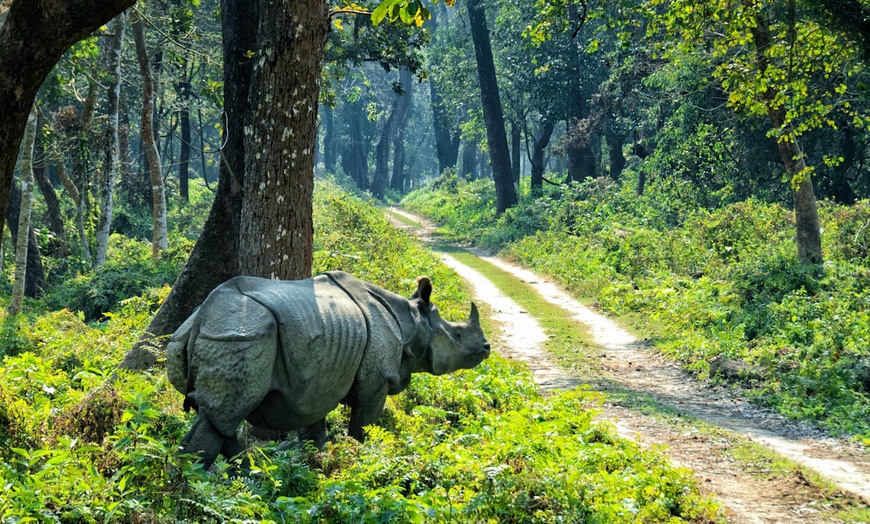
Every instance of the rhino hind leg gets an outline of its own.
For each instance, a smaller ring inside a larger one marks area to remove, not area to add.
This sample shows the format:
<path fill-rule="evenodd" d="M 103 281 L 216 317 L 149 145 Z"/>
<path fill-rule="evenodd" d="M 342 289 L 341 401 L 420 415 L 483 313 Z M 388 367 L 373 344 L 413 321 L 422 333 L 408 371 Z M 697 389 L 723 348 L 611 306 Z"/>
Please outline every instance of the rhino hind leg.
<path fill-rule="evenodd" d="M 234 441 L 241 449 L 241 445 L 235 437 L 229 438 L 222 434 L 201 414 L 197 418 L 194 424 L 182 440 L 182 452 L 189 454 L 198 454 L 201 458 L 204 469 L 209 469 L 216 459 L 218 455 L 225 451 L 230 452 L 231 450 L 227 443 L 229 441 Z M 239 452 L 235 452 L 231 457 Z"/>

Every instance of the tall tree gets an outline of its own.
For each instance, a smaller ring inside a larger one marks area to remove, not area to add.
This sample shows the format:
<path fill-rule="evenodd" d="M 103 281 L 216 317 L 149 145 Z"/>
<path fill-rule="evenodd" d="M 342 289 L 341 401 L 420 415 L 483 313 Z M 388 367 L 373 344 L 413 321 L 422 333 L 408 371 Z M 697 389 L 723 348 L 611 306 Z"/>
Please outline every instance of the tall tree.
<path fill-rule="evenodd" d="M 113 203 L 115 182 L 120 165 L 119 121 L 120 103 L 121 68 L 121 55 L 127 18 L 127 14 L 123 13 L 116 17 L 111 26 L 111 34 L 105 39 L 105 61 L 107 76 L 107 124 L 105 146 L 105 165 L 100 182 L 100 208 L 99 221 L 95 235 L 96 241 L 96 251 L 95 262 L 97 266 L 102 266 L 107 256 L 108 243 L 114 207 Z"/>
<path fill-rule="evenodd" d="M 0 113 L 0 212 L 0 227 L 3 222 L 17 156 L 27 119 L 39 88 L 50 71 L 68 48 L 103 25 L 132 4 L 136 0 L 43 0 L 39 1 L 13 0 L 6 11 L 0 27 L 0 105 L 3 109 Z"/>
<path fill-rule="evenodd" d="M 505 128 L 504 116 L 499 93 L 485 12 L 480 0 L 467 0 L 466 4 L 478 71 L 480 90 L 487 136 L 487 142 L 496 190 L 496 211 L 500 214 L 517 203 L 517 195 L 511 171 L 511 162 Z"/>
<path fill-rule="evenodd" d="M 155 105 L 154 80 L 150 57 L 146 45 L 144 31 L 144 20 L 140 12 L 135 12 L 132 18 L 132 27 L 138 62 L 143 82 L 142 95 L 142 108 L 140 136 L 145 150 L 152 195 L 153 226 L 152 233 L 152 258 L 158 258 L 161 252 L 168 248 L 168 233 L 165 188 L 163 180 L 160 158 L 154 134 L 154 115 Z"/>

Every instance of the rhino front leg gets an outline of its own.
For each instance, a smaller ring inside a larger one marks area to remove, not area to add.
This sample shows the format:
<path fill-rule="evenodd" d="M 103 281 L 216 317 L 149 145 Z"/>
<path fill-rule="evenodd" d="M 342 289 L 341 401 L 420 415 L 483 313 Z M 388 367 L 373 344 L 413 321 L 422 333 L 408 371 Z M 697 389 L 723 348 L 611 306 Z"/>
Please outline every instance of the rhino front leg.
<path fill-rule="evenodd" d="M 364 427 L 375 423 L 382 413 L 388 391 L 388 387 L 386 384 L 378 391 L 367 395 L 361 396 L 357 404 L 352 407 L 348 430 L 348 435 L 361 442 L 365 442 L 365 436 Z"/>

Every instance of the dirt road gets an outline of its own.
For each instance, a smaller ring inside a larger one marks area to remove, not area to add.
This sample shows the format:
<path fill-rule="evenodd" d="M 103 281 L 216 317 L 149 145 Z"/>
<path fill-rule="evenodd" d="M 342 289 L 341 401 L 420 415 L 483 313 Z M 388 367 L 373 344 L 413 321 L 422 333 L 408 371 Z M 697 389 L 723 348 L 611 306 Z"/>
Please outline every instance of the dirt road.
<path fill-rule="evenodd" d="M 641 411 L 613 400 L 606 401 L 600 416 L 614 424 L 621 436 L 636 440 L 647 446 L 661 445 L 674 463 L 692 469 L 701 485 L 721 502 L 733 523 L 845 522 L 830 516 L 833 509 L 828 501 L 837 499 L 824 497 L 796 467 L 790 475 L 771 475 L 758 468 L 759 461 L 745 461 L 734 458 L 747 438 L 825 477 L 836 489 L 867 499 L 870 495 L 870 453 L 858 445 L 830 437 L 809 425 L 787 420 L 773 412 L 753 405 L 728 390 L 701 383 L 655 353 L 643 343 L 609 319 L 585 306 L 539 275 L 499 259 L 477 255 L 532 286 L 540 295 L 586 327 L 596 345 L 608 380 L 594 385 L 606 391 L 624 390 L 647 395 L 676 414 L 671 416 Z M 489 305 L 503 333 L 496 348 L 506 357 L 527 361 L 541 390 L 572 388 L 590 381 L 572 375 L 556 364 L 542 348 L 546 335 L 531 313 L 525 311 L 479 272 L 442 253 L 443 260 L 471 285 L 475 299 Z M 404 216 L 404 222 L 391 218 L 396 227 L 407 229 L 421 241 L 431 242 L 432 223 L 400 210 L 390 209 L 390 213 Z"/>

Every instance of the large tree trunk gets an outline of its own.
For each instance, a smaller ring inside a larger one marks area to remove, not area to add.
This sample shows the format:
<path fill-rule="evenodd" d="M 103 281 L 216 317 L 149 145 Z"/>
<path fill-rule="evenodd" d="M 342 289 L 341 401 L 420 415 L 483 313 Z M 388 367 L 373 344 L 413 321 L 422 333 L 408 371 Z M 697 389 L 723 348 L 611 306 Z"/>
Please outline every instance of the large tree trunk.
<path fill-rule="evenodd" d="M 785 108 L 776 101 L 778 93 L 775 88 L 768 87 L 761 94 L 761 100 L 765 103 L 772 126 L 780 132 L 777 142 L 777 147 L 788 174 L 793 193 L 796 233 L 796 244 L 799 260 L 806 263 L 821 264 L 823 260 L 820 223 L 811 174 L 807 167 L 804 156 L 793 130 L 785 121 Z M 767 72 L 769 64 L 768 52 L 771 46 L 768 19 L 765 12 L 759 11 L 756 15 L 756 25 L 752 29 L 756 52 L 756 65 L 759 72 Z"/>
<path fill-rule="evenodd" d="M 479 0 L 467 0 L 466 4 L 477 66 L 490 160 L 496 191 L 496 213 L 500 214 L 517 203 L 517 195 L 511 172 L 511 165 L 503 114 L 498 88 L 487 23 L 484 10 Z"/>
<path fill-rule="evenodd" d="M 150 58 L 146 46 L 144 34 L 144 22 L 141 16 L 136 14 L 132 23 L 136 52 L 143 81 L 142 98 L 143 98 L 140 134 L 147 161 L 152 194 L 153 227 L 152 244 L 152 258 L 158 258 L 161 252 L 168 248 L 168 239 L 166 205 L 165 188 L 163 181 L 161 164 L 154 133 L 154 125 L 153 121 L 155 100 L 154 96 L 154 81 Z"/>
<path fill-rule="evenodd" d="M 0 231 L 3 225 L 6 207 L 20 144 L 27 119 L 37 93 L 45 78 L 66 50 L 73 44 L 88 35 L 134 3 L 135 0 L 50 0 L 38 1 L 15 0 L 11 4 L 0 27 L 0 112 Z"/>
<path fill-rule="evenodd" d="M 329 24 L 326 1 L 322 0 L 300 0 L 291 4 L 261 0 L 260 19 L 254 68 L 252 78 L 251 107 L 245 131 L 246 169 L 246 186 L 243 198 L 239 270 L 241 274 L 278 279 L 299 279 L 309 277 L 311 272 L 313 245 L 312 202 L 317 121 L 321 66 Z"/>
<path fill-rule="evenodd" d="M 530 157 L 531 171 L 531 192 L 534 197 L 540 196 L 543 191 L 543 178 L 545 166 L 544 157 L 545 150 L 548 145 L 555 127 L 553 123 L 548 122 L 544 124 L 534 139 L 532 150 Z"/>
<path fill-rule="evenodd" d="M 36 130 L 36 112 L 34 107 L 27 120 L 22 146 L 20 167 L 21 189 L 21 201 L 17 231 L 14 278 L 11 296 L 8 308 L 8 314 L 13 317 L 21 312 L 25 285 L 25 275 L 27 266 L 29 233 L 31 229 L 31 216 L 33 200 L 33 176 L 32 172 L 33 156 L 33 146 Z"/>
<path fill-rule="evenodd" d="M 146 329 L 144 334 L 125 357 L 120 367 L 131 369 L 146 369 L 155 365 L 169 335 L 195 310 L 216 286 L 238 274 L 239 225 L 241 218 L 242 191 L 245 184 L 245 156 L 243 131 L 248 105 L 253 59 L 247 52 L 256 46 L 258 15 L 257 3 L 251 4 L 244 0 L 221 0 L 223 42 L 225 134 L 221 157 L 218 186 L 208 218 L 190 256 L 173 286 L 172 290 Z"/>
<path fill-rule="evenodd" d="M 102 266 L 106 259 L 113 212 L 114 187 L 120 163 L 119 126 L 121 70 L 121 55 L 127 16 L 122 13 L 112 22 L 112 35 L 106 39 L 106 69 L 109 75 L 107 86 L 107 112 L 108 120 L 105 150 L 105 167 L 100 183 L 100 213 L 98 226 L 95 234 L 96 242 L 96 253 L 95 262 L 97 266 Z"/>

